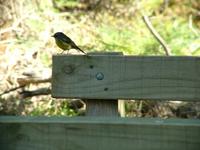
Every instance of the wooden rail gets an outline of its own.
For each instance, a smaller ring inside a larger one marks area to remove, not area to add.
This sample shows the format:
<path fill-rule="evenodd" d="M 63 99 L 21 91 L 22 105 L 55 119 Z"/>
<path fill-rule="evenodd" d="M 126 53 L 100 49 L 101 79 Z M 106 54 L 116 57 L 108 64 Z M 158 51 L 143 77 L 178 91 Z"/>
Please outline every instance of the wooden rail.
<path fill-rule="evenodd" d="M 134 118 L 92 117 L 74 117 L 70 118 L 62 117 L 0 117 L 0 149 L 3 150 L 78 150 L 76 149 L 85 150 L 160 150 L 177 150 L 181 149 L 186 150 L 199 150 L 200 146 L 200 120 L 168 119 L 164 120 L 160 119 Z"/>
<path fill-rule="evenodd" d="M 121 56 L 109 55 L 84 57 L 86 56 L 79 56 L 62 55 L 53 57 L 53 62 L 52 96 L 56 98 L 61 97 L 69 98 L 100 99 L 130 99 L 175 100 L 200 101 L 200 57 L 166 57 L 158 56 L 160 57 L 150 56 L 145 57 L 135 56 Z"/>

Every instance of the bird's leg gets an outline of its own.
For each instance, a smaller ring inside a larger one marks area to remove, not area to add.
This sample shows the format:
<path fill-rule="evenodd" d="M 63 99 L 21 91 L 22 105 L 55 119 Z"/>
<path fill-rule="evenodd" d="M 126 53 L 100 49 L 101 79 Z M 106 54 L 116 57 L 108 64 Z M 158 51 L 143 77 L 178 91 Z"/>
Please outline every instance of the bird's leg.
<path fill-rule="evenodd" d="M 63 54 L 64 50 L 63 51 L 59 54 Z"/>

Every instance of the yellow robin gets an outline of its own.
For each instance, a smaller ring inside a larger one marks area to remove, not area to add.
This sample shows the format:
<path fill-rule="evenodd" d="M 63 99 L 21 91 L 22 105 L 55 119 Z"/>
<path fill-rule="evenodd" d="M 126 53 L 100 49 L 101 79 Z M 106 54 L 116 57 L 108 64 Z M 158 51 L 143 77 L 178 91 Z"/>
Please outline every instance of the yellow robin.
<path fill-rule="evenodd" d="M 55 39 L 56 45 L 63 50 L 62 54 L 65 50 L 75 49 L 87 55 L 88 54 L 81 49 L 67 36 L 63 33 L 61 32 L 56 32 L 52 37 L 56 38 Z"/>

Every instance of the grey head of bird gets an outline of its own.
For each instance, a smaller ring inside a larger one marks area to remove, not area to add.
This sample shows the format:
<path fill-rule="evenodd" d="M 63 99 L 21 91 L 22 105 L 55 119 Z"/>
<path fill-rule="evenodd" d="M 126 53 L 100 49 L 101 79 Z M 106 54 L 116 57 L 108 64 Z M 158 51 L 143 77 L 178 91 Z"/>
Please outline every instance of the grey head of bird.
<path fill-rule="evenodd" d="M 57 38 L 65 38 L 67 36 L 63 33 L 61 32 L 57 32 L 53 35 L 52 36 L 52 37 Z"/>

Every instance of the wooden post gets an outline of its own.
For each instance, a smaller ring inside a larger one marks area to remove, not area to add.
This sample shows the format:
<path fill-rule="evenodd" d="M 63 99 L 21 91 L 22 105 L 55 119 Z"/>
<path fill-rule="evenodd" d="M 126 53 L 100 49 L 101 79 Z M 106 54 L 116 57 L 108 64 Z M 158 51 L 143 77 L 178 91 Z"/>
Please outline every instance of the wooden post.
<path fill-rule="evenodd" d="M 117 117 L 121 115 L 118 112 L 118 108 L 119 110 L 118 104 L 119 104 L 117 99 L 113 100 L 106 100 L 100 99 L 102 100 L 95 99 L 91 99 L 89 100 L 85 100 L 86 106 L 86 116 L 115 116 Z M 89 53 L 89 55 L 123 55 L 123 53 L 121 52 L 112 52 L 108 53 L 108 52 L 103 53 L 101 52 L 92 52 L 94 53 Z M 120 107 L 122 107 L 123 103 L 120 103 Z"/>
<path fill-rule="evenodd" d="M 85 101 L 86 105 L 86 116 L 109 116 L 107 117 L 112 116 L 119 116 L 118 111 L 118 101 L 116 100 L 102 100 L 90 99 L 92 100 L 87 100 Z"/>

